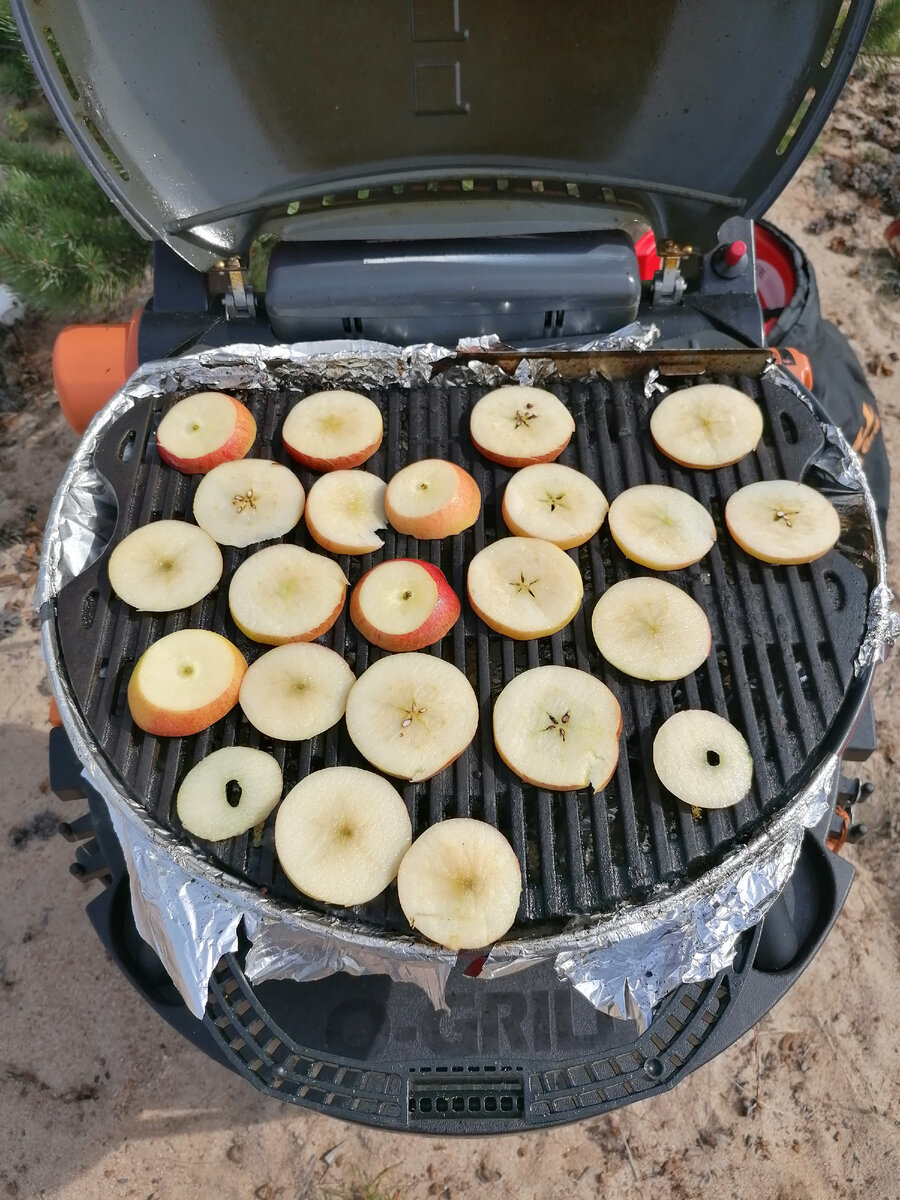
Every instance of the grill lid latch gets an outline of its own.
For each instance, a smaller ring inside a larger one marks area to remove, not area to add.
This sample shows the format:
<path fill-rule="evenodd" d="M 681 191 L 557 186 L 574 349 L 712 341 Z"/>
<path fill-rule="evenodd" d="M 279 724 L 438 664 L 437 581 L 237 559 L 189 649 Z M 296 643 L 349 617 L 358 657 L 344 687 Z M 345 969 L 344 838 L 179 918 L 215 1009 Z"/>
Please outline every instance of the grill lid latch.
<path fill-rule="evenodd" d="M 253 319 L 256 315 L 254 290 L 249 281 L 249 277 L 238 257 L 232 257 L 223 262 L 227 283 L 224 300 L 225 301 L 226 320 Z"/>
<path fill-rule="evenodd" d="M 685 283 L 681 270 L 681 258 L 697 252 L 690 246 L 680 246 L 668 239 L 658 251 L 663 263 L 662 270 L 656 274 L 653 285 L 652 302 L 653 307 L 670 307 L 680 303 L 684 291 Z"/>

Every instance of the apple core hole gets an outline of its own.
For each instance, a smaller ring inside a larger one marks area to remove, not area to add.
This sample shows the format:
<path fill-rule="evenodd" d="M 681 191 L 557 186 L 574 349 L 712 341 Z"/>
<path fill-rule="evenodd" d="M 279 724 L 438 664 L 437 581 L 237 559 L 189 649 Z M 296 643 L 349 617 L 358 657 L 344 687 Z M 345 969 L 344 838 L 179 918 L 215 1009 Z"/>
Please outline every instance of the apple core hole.
<path fill-rule="evenodd" d="M 405 601 L 410 599 L 413 593 L 409 590 L 405 590 L 401 595 L 401 599 Z"/>
<path fill-rule="evenodd" d="M 706 758 L 707 764 L 714 767 L 720 765 L 720 756 L 715 750 L 706 750 Z"/>
<path fill-rule="evenodd" d="M 230 807 L 235 808 L 239 805 L 242 795 L 242 788 L 237 779 L 231 779 L 226 782 L 225 787 L 225 794 L 226 800 Z"/>
<path fill-rule="evenodd" d="M 194 664 L 186 663 L 180 667 L 179 672 L 182 677 L 191 677 L 194 673 Z"/>
<path fill-rule="evenodd" d="M 191 432 L 196 432 L 200 430 L 200 424 L 196 421 L 191 424 L 190 428 Z"/>
<path fill-rule="evenodd" d="M 423 482 L 419 482 L 418 487 L 419 490 L 427 490 L 428 486 L 427 482 L 421 481 Z"/>

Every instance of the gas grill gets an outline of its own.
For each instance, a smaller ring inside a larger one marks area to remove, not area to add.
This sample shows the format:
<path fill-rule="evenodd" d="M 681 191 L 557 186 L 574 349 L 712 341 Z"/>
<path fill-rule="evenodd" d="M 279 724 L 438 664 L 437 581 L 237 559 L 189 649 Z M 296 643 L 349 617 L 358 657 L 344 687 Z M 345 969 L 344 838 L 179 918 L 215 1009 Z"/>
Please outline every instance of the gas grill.
<path fill-rule="evenodd" d="M 415 834 L 447 816 L 475 816 L 498 826 L 522 864 L 523 900 L 508 941 L 552 950 L 570 944 L 588 919 L 628 912 L 697 883 L 771 829 L 832 756 L 864 757 L 875 743 L 867 697 L 874 663 L 858 664 L 876 583 L 881 534 L 853 486 L 834 481 L 828 414 L 800 384 L 770 369 L 756 284 L 753 223 L 809 148 L 850 68 L 872 5 L 758 5 L 743 38 L 762 37 L 759 79 L 738 78 L 720 6 L 698 0 L 649 7 L 640 36 L 615 6 L 584 6 L 559 29 L 528 6 L 500 4 L 488 17 L 457 1 L 410 0 L 396 28 L 366 5 L 353 5 L 353 21 L 315 2 L 263 14 L 180 5 L 175 43 L 160 11 L 125 14 L 104 0 L 80 8 L 43 0 L 40 26 L 30 5 L 14 4 L 24 38 L 65 127 L 122 210 L 155 239 L 154 299 L 123 335 L 127 366 L 199 350 L 354 337 L 404 344 L 494 335 L 533 352 L 477 347 L 437 362 L 430 379 L 407 386 L 357 384 L 349 367 L 340 384 L 369 394 L 384 413 L 385 442 L 365 468 L 384 478 L 424 456 L 450 459 L 473 473 L 485 500 L 476 526 L 443 542 L 421 543 L 388 530 L 379 555 L 338 559 L 352 583 L 381 557 L 421 557 L 440 566 L 461 598 L 470 557 L 504 532 L 499 503 L 511 471 L 483 460 L 469 442 L 467 413 L 486 388 L 453 371 L 482 362 L 508 371 L 551 363 L 548 386 L 574 413 L 577 433 L 560 460 L 598 480 L 610 499 L 639 482 L 668 483 L 693 494 L 714 517 L 719 540 L 700 564 L 666 575 L 695 598 L 709 617 L 714 647 L 704 667 L 676 684 L 643 684 L 614 671 L 596 652 L 587 624 L 594 602 L 612 582 L 637 574 L 604 529 L 577 552 L 586 598 L 573 623 L 554 636 L 521 644 L 488 631 L 469 609 L 434 652 L 455 663 L 476 687 L 481 719 L 474 743 L 459 760 L 427 783 L 402 787 Z M 51 784 L 61 797 L 87 796 L 90 812 L 65 828 L 80 845 L 74 873 L 108 883 L 87 911 L 112 956 L 153 1006 L 182 1033 L 266 1093 L 380 1127 L 463 1133 L 528 1129 L 588 1116 L 670 1087 L 752 1027 L 803 970 L 830 930 L 849 888 L 853 869 L 828 850 L 848 832 L 831 813 L 804 836 L 794 872 L 767 916 L 739 939 L 734 963 L 703 982 L 682 983 L 657 1004 L 648 1027 L 599 1012 L 545 961 L 511 978 L 480 978 L 484 956 L 461 955 L 448 980 L 443 1014 L 418 987 L 377 974 L 249 983 L 246 937 L 214 967 L 203 1022 L 193 1018 L 132 917 L 129 872 L 103 796 L 85 781 L 70 740 L 91 739 L 102 775 L 188 851 L 197 872 L 220 871 L 274 900 L 321 916 L 349 935 L 391 939 L 408 932 L 393 889 L 352 912 L 318 904 L 293 889 L 274 856 L 273 825 L 216 847 L 192 842 L 179 825 L 173 799 L 188 769 L 215 748 L 236 743 L 263 747 L 279 758 L 287 785 L 335 762 L 364 765 L 341 725 L 303 744 L 270 743 L 235 711 L 194 738 L 151 738 L 132 725 L 125 698 L 131 667 L 154 639 L 196 625 L 225 634 L 252 661 L 261 650 L 235 629 L 223 585 L 188 612 L 137 614 L 111 594 L 105 566 L 111 546 L 148 519 L 189 518 L 197 480 L 162 466 L 153 435 L 163 412 L 185 392 L 160 364 L 156 386 L 101 432 L 91 464 L 108 485 L 117 513 L 111 545 L 41 608 L 65 723 L 51 734 Z M 491 703 L 516 672 L 547 663 L 574 665 L 604 679 L 621 702 L 624 723 L 618 771 L 602 793 L 553 794 L 522 784 L 494 754 Z M 770 568 L 741 553 L 723 526 L 724 503 L 736 488 L 762 478 L 800 478 L 829 493 L 843 517 L 837 548 L 811 566 Z M 762 405 L 766 431 L 757 451 L 732 468 L 686 471 L 657 452 L 648 433 L 655 386 L 679 387 L 702 378 L 735 385 Z M 662 721 L 680 708 L 714 709 L 745 733 L 755 764 L 753 791 L 733 810 L 694 812 L 661 789 L 652 767 L 651 742 Z M 275 353 L 264 387 L 228 389 L 252 409 L 261 434 L 251 454 L 286 461 L 308 488 L 316 477 L 284 457 L 279 431 L 287 410 L 305 390 Z M 322 641 L 342 653 L 358 676 L 381 653 L 356 633 L 345 611 Z M 269 260 L 265 297 L 253 295 L 245 256 L 254 234 L 277 230 L 282 239 Z M 601 35 L 629 57 L 627 100 L 596 80 Z M 635 321 L 658 330 L 643 351 L 573 350 Z M 733 82 L 724 117 L 707 130 L 711 97 L 697 98 L 697 40 L 709 50 L 709 95 Z M 534 84 L 523 114 L 496 108 L 498 71 L 518 87 Z M 351 41 L 345 94 L 330 80 L 328 46 Z M 290 32 L 310 46 L 310 80 L 284 60 Z M 225 107 L 237 106 L 228 154 L 208 144 Z M 835 776 L 830 806 L 849 814 L 860 785 Z M 400 90 L 383 59 L 401 44 L 411 55 Z M 223 547 L 226 581 L 249 551 Z M 299 133 L 284 118 L 292 102 L 312 122 Z M 189 69 L 179 56 L 198 53 L 212 73 Z M 165 60 L 171 93 L 148 77 Z M 315 548 L 302 524 L 285 539 Z"/>

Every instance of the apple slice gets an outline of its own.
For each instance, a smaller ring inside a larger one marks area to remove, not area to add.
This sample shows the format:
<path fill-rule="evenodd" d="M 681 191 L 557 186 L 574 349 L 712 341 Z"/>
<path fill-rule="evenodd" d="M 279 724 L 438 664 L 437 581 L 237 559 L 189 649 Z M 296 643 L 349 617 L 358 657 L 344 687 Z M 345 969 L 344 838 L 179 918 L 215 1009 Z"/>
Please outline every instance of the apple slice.
<path fill-rule="evenodd" d="M 223 569 L 222 554 L 214 540 L 197 526 L 178 520 L 159 520 L 136 529 L 116 546 L 109 558 L 108 571 L 110 585 L 122 600 L 140 611 L 167 612 L 190 607 L 209 593 L 219 582 Z"/>
<path fill-rule="evenodd" d="M 693 468 L 712 469 L 734 464 L 756 448 L 763 432 L 763 418 L 759 406 L 743 393 L 734 388 L 718 384 L 703 384 L 672 392 L 661 401 L 651 416 L 650 429 L 653 440 L 662 453 L 679 464 Z"/>
<path fill-rule="evenodd" d="M 380 894 L 394 879 L 411 842 L 411 822 L 406 806 L 395 788 L 379 774 L 346 765 L 315 771 L 299 782 L 284 799 L 275 822 L 275 846 L 283 871 L 298 890 L 320 901 L 346 907 L 366 903 Z"/>
<path fill-rule="evenodd" d="M 198 525 L 222 545 L 241 547 L 283 536 L 296 526 L 304 510 L 304 490 L 298 478 L 288 468 L 269 460 L 245 459 L 237 462 L 228 462 L 215 467 L 201 480 L 194 498 L 193 513 Z"/>
<path fill-rule="evenodd" d="M 260 750 L 241 746 L 229 746 L 213 752 L 192 768 L 185 777 L 178 791 L 176 804 L 178 816 L 185 830 L 197 837 L 210 841 L 220 841 L 237 836 L 263 823 L 277 805 L 282 793 L 282 773 L 279 764 L 271 755 Z"/>
<path fill-rule="evenodd" d="M 516 676 L 501 692 L 494 706 L 493 729 L 497 750 L 508 767 L 527 782 L 546 789 L 565 791 L 591 786 L 596 793 L 608 783 L 617 767 L 622 719 L 620 705 L 608 687 L 586 672 L 563 666 L 548 665 L 527 670 Z"/>
<path fill-rule="evenodd" d="M 433 655 L 417 653 L 402 653 L 381 659 L 370 666 L 354 684 L 347 701 L 346 722 L 349 735 L 361 754 L 378 769 L 413 782 L 428 779 L 453 762 L 467 747 L 473 739 L 478 723 L 478 706 L 475 694 L 465 675 L 454 666 Z"/>
<path fill-rule="evenodd" d="M 311 738 L 334 726 L 344 714 L 347 698 L 356 677 L 339 653 L 316 643 L 294 642 L 279 646 L 265 653 L 248 668 L 240 688 L 240 705 L 249 722 L 263 734 L 282 741 L 299 741 Z"/>
<path fill-rule="evenodd" d="M 231 642 L 216 633 L 200 629 L 184 629 L 164 636 L 150 646 L 138 659 L 128 684 L 127 697 L 132 719 L 139 728 L 150 734 L 175 737 L 189 736 L 207 728 L 231 710 L 237 701 L 247 664 L 243 656 Z"/>
<path fill-rule="evenodd" d="M 427 938 L 451 950 L 478 949 L 489 946 L 502 937 L 514 923 L 521 894 L 521 869 L 516 855 L 507 839 L 492 825 L 469 818 L 451 818 L 429 827 L 417 838 L 401 862 L 398 877 L 398 890 L 401 907 L 412 928 Z"/>
<path fill-rule="evenodd" d="M 487 546 L 472 559 L 467 574 L 468 597 L 473 610 L 493 630 L 520 641 L 556 633 L 572 620 L 583 599 L 583 581 L 578 567 L 567 554 L 552 543 L 535 538 L 512 537 L 502 539 Z"/>
<path fill-rule="evenodd" d="M 374 454 L 380 446 L 383 435 L 383 420 L 380 410 L 372 400 L 355 392 L 338 389 L 307 396 L 292 408 L 284 423 L 282 435 L 285 448 L 291 456 L 312 470 L 325 472 L 359 466 Z"/>
<path fill-rule="evenodd" d="M 840 520 L 836 509 L 825 496 L 804 484 L 787 480 L 774 480 L 754 483 L 741 488 L 730 497 L 725 508 L 725 521 L 731 536 L 744 551 L 756 558 L 772 564 L 806 564 L 823 556 L 834 546 L 840 534 Z"/>
<path fill-rule="evenodd" d="M 711 633 L 708 619 L 702 608 L 682 590 L 657 578 L 632 578 L 616 583 L 603 594 L 596 604 L 592 617 L 592 632 L 600 653 L 616 668 L 631 676 L 649 681 L 681 679 L 696 670 L 708 657 L 711 646 Z"/>
<path fill-rule="evenodd" d="M 280 544 L 259 550 L 244 561 L 233 575 L 229 590 L 229 608 L 236 625 L 248 638 L 270 645 L 313 641 L 332 627 L 343 608 L 348 581 L 339 565 L 331 559 L 292 544 Z"/>
<path fill-rule="evenodd" d="M 709 551 L 716 539 L 716 530 L 712 517 L 698 501 L 675 487 L 647 484 L 633 487 L 623 492 L 612 502 L 608 517 L 610 533 L 620 550 L 631 560 L 654 570 L 671 570 L 684 567 L 698 561 Z"/>
<path fill-rule="evenodd" d="M 486 457 L 503 465 L 517 467 L 555 460 L 567 446 L 575 429 L 574 417 L 562 402 L 549 392 L 533 387 L 505 386 L 488 393 L 477 402 L 470 415 L 470 433 L 473 444 Z"/>
<path fill-rule="evenodd" d="M 252 447 L 257 431 L 256 423 L 249 409 L 231 396 L 222 393 L 206 391 L 190 396 L 176 403 L 161 420 L 156 433 L 157 448 L 160 458 L 169 465 L 186 474 L 204 474 L 221 463 L 243 459 Z"/>
<path fill-rule="evenodd" d="M 552 542 L 563 550 L 582 545 L 600 529 L 609 507 L 606 498 L 598 486 L 586 475 L 560 463 L 543 463 L 526 467 L 515 474 L 506 486 L 502 504 L 503 519 L 512 533 L 519 536 L 537 538 Z"/>
<path fill-rule="evenodd" d="M 459 533 L 473 525 L 478 517 L 481 505 L 481 493 L 473 477 L 455 464 L 439 459 L 427 459 L 410 465 L 397 472 L 388 483 L 384 500 L 387 518 L 397 531 L 423 540 L 439 539 Z"/>
<path fill-rule="evenodd" d="M 384 503 L 386 486 L 383 480 L 365 471 L 331 471 L 317 480 L 310 490 L 306 511 L 306 525 L 317 543 L 332 553 L 359 555 L 372 553 L 385 544 L 376 531 L 387 527 Z"/>
<path fill-rule="evenodd" d="M 725 719 L 712 712 L 701 710 L 686 710 L 674 714 L 660 728 L 653 742 L 653 766 L 663 786 L 684 803 L 703 808 L 726 808 L 738 803 L 748 794 L 753 779 L 753 760 L 748 745 L 739 731 Z"/>
<path fill-rule="evenodd" d="M 452 628 L 460 614 L 460 601 L 441 570 L 427 562 L 411 559 L 397 559 L 379 564 L 369 570 L 358 582 L 351 596 L 350 617 L 356 627 L 370 643 L 390 651 L 415 651 L 436 643 Z"/>

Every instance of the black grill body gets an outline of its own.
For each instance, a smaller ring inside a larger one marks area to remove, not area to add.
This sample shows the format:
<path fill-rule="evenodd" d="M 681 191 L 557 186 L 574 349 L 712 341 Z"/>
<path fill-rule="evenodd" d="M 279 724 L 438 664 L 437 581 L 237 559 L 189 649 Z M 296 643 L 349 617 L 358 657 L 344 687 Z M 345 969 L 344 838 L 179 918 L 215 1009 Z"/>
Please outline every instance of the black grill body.
<path fill-rule="evenodd" d="M 855 872 L 848 862 L 823 847 L 827 823 L 805 837 L 794 875 L 764 922 L 744 935 L 733 966 L 710 981 L 679 987 L 659 1005 L 647 1030 L 639 1035 L 634 1024 L 600 1015 L 547 965 L 503 981 L 468 979 L 461 964 L 451 975 L 447 991 L 450 1014 L 436 1013 L 420 989 L 383 978 L 340 975 L 309 984 L 273 980 L 251 987 L 241 970 L 245 948 L 222 958 L 211 981 L 207 1011 L 201 1023 L 188 1012 L 158 959 L 134 928 L 127 871 L 101 796 L 88 789 L 91 840 L 80 846 L 74 870 L 83 879 L 102 878 L 106 886 L 87 906 L 87 914 L 114 961 L 157 1013 L 196 1046 L 273 1098 L 376 1127 L 445 1135 L 520 1132 L 595 1116 L 671 1088 L 751 1029 L 799 977 L 828 934 L 848 893 Z M 51 735 L 51 779 L 54 790 L 70 799 L 86 795 L 79 765 L 61 728 Z M 785 956 L 780 920 L 788 922 L 793 943 Z M 864 739 L 847 753 L 864 755 L 871 749 Z"/>

